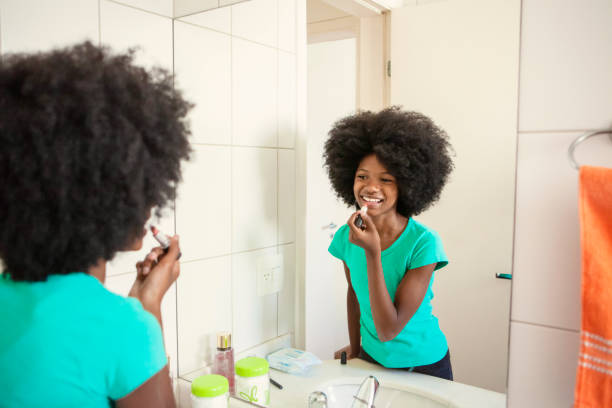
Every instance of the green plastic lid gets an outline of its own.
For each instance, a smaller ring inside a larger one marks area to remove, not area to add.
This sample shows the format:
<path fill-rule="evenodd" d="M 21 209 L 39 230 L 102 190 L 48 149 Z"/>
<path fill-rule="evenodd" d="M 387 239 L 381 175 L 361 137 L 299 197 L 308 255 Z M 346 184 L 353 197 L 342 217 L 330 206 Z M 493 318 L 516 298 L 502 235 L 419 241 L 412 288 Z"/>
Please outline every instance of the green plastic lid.
<path fill-rule="evenodd" d="M 213 374 L 211 375 L 206 375 L 198 377 L 192 382 L 191 391 L 194 396 L 201 397 L 216 397 L 225 394 L 229 389 L 229 384 L 227 378 L 220 375 Z"/>
<path fill-rule="evenodd" d="M 246 357 L 236 362 L 235 367 L 236 374 L 242 377 L 254 377 L 264 375 L 269 372 L 269 365 L 268 361 L 262 358 L 256 357 Z"/>

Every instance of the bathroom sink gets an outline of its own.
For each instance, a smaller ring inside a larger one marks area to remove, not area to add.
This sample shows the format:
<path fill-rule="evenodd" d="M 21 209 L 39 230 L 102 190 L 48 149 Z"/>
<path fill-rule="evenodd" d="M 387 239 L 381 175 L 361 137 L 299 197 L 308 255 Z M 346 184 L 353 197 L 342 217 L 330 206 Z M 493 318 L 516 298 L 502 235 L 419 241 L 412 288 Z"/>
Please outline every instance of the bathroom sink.
<path fill-rule="evenodd" d="M 453 407 L 452 403 L 439 397 L 416 388 L 385 383 L 381 383 L 375 398 L 374 404 L 376 408 L 398 408 L 402 407 L 437 408 L 448 408 Z M 350 408 L 353 401 L 353 396 L 356 395 L 360 384 L 364 378 L 347 379 L 337 380 L 322 384 L 316 389 L 325 393 L 327 397 L 327 408 Z"/>

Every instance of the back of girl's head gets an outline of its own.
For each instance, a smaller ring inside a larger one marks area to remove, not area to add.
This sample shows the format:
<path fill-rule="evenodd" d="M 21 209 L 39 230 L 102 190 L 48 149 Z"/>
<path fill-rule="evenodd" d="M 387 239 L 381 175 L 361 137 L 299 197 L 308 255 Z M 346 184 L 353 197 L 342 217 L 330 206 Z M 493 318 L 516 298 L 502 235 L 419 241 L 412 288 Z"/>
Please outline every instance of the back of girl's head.
<path fill-rule="evenodd" d="M 339 198 L 349 206 L 356 205 L 353 187 L 356 171 L 362 158 L 374 153 L 388 171 L 395 177 L 398 189 L 397 212 L 406 217 L 410 217 L 420 213 L 437 201 L 452 169 L 451 148 L 446 133 L 427 117 L 417 112 L 404 111 L 397 107 L 391 107 L 378 112 L 364 111 L 341 119 L 335 123 L 325 144 L 324 153 L 325 165 L 333 188 Z"/>
<path fill-rule="evenodd" d="M 46 53 L 7 55 L 0 63 L 0 212 L 0 255 L 12 280 L 36 281 L 45 280 L 48 275 L 85 271 L 100 259 L 110 260 L 117 251 L 128 248 L 141 234 L 151 207 L 161 208 L 175 197 L 175 187 L 181 178 L 180 161 L 189 157 L 190 151 L 185 117 L 191 106 L 174 88 L 171 75 L 162 70 L 146 70 L 133 65 L 132 53 L 114 55 L 107 49 L 87 43 Z"/>

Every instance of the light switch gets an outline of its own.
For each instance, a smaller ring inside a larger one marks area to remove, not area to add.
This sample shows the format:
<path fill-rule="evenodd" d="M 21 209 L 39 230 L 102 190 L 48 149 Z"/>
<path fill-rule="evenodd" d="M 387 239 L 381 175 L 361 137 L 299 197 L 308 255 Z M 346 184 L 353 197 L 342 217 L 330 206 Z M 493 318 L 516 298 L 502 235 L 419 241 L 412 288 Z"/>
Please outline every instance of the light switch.
<path fill-rule="evenodd" d="M 258 296 L 263 296 L 279 292 L 282 288 L 283 284 L 283 258 L 282 254 L 277 254 L 273 255 L 269 255 L 259 258 L 257 262 L 257 292 Z"/>

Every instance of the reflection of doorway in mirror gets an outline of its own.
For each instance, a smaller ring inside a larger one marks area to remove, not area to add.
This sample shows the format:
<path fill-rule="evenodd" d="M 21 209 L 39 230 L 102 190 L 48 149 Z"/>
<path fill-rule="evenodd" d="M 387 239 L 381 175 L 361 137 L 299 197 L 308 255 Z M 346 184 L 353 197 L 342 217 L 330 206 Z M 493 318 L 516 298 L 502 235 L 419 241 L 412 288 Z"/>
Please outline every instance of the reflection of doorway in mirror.
<path fill-rule="evenodd" d="M 307 130 L 308 134 L 307 151 L 307 194 L 308 200 L 306 209 L 305 342 L 306 349 L 323 359 L 331 359 L 335 351 L 348 343 L 346 308 L 346 296 L 347 284 L 341 264 L 326 251 L 337 228 L 345 223 L 351 211 L 337 200 L 330 186 L 325 170 L 322 166 L 323 145 L 327 137 L 327 133 L 336 120 L 355 111 L 356 103 L 356 38 L 338 40 L 320 42 L 308 45 L 308 77 Z"/>

